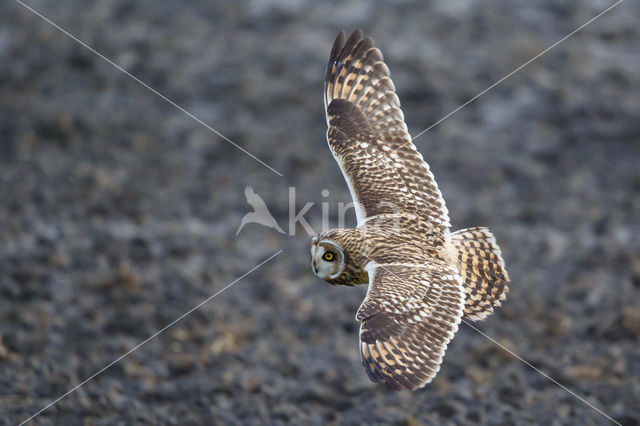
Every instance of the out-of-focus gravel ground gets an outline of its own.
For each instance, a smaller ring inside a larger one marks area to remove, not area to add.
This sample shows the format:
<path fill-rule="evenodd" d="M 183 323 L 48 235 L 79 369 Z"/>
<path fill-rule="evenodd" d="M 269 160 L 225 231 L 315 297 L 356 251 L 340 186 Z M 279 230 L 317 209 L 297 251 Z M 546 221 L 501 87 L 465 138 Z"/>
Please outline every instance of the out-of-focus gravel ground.
<path fill-rule="evenodd" d="M 33 7 L 284 174 L 279 177 L 12 0 L 0 3 L 0 424 L 18 423 L 280 249 L 284 252 L 38 416 L 35 424 L 227 424 L 258 423 L 607 424 L 607 419 L 463 324 L 435 381 L 420 392 L 397 392 L 369 382 L 359 362 L 355 314 L 366 288 L 332 287 L 312 276 L 309 266 L 309 238 L 300 226 L 293 238 L 253 224 L 234 235 L 247 206 L 242 189 L 251 184 L 283 227 L 288 226 L 288 186 L 296 186 L 296 209 L 315 201 L 306 218 L 318 229 L 322 188 L 330 191 L 332 225 L 337 223 L 337 201 L 349 201 L 348 189 L 327 147 L 321 91 L 327 56 L 338 30 L 362 27 L 383 51 L 395 81 L 411 133 L 416 134 L 609 6 L 613 1 L 539 1 L 359 2 L 252 1 L 248 2 L 164 1 L 27 1 Z M 449 206 L 454 227 L 489 225 L 500 242 L 513 283 L 505 306 L 477 327 L 623 424 L 640 423 L 640 52 L 639 3 L 628 0 L 415 141 L 432 167 Z"/>

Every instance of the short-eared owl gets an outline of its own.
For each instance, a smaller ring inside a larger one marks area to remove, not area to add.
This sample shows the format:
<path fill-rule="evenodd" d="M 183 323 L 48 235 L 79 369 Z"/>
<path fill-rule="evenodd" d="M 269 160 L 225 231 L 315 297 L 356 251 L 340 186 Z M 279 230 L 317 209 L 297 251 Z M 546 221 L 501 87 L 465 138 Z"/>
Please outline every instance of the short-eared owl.
<path fill-rule="evenodd" d="M 360 323 L 360 348 L 362 363 L 373 382 L 386 382 L 396 389 L 417 389 L 430 382 L 438 372 L 448 343 L 453 337 L 463 316 L 475 320 L 485 318 L 505 298 L 509 279 L 498 246 L 489 230 L 481 227 L 451 232 L 447 208 L 429 167 L 411 141 L 389 71 L 379 50 L 358 29 L 345 41 L 345 33 L 341 32 L 333 45 L 326 74 L 324 96 L 328 129 L 328 144 L 344 175 L 356 208 L 357 224 L 356 229 L 336 229 L 323 232 L 312 239 L 312 267 L 315 274 L 330 283 L 346 285 L 369 284 L 367 294 L 355 317 Z"/>

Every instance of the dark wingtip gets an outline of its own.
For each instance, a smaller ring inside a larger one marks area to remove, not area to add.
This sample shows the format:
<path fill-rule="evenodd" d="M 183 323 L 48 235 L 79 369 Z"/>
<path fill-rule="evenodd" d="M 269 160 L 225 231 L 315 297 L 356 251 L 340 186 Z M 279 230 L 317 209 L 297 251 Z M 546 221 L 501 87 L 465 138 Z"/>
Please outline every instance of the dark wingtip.
<path fill-rule="evenodd" d="M 328 93 L 326 88 L 331 87 L 335 88 L 335 86 L 339 81 L 339 76 L 342 71 L 346 60 L 348 65 L 346 72 L 350 72 L 355 61 L 362 58 L 369 49 L 373 48 L 373 41 L 370 37 L 364 38 L 362 30 L 358 28 L 351 33 L 348 37 L 345 31 L 341 30 L 336 38 L 332 47 L 325 75 L 325 108 L 333 98 L 333 93 Z M 382 55 L 378 51 L 377 55 L 382 59 Z"/>
<path fill-rule="evenodd" d="M 348 55 L 351 51 L 362 38 L 362 31 L 358 29 L 352 32 L 352 33 L 347 40 L 340 54 L 341 57 Z"/>
<path fill-rule="evenodd" d="M 342 29 L 336 38 L 332 47 L 331 53 L 330 56 L 330 63 L 335 60 L 338 55 L 342 50 L 343 47 L 346 34 L 344 30 L 343 31 Z"/>
<path fill-rule="evenodd" d="M 343 48 L 344 40 L 347 34 L 342 29 L 336 38 L 332 47 L 326 72 L 325 78 L 325 82 L 327 82 L 329 78 L 332 67 Z"/>

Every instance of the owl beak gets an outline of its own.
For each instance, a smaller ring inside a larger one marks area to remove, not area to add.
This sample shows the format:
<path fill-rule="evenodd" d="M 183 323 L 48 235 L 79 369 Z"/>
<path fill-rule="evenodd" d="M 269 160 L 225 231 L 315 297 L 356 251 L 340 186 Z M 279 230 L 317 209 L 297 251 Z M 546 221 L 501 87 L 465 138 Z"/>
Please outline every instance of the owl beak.
<path fill-rule="evenodd" d="M 317 269 L 315 260 L 313 261 L 312 262 L 312 268 L 314 272 L 317 276 L 318 273 L 318 270 Z"/>

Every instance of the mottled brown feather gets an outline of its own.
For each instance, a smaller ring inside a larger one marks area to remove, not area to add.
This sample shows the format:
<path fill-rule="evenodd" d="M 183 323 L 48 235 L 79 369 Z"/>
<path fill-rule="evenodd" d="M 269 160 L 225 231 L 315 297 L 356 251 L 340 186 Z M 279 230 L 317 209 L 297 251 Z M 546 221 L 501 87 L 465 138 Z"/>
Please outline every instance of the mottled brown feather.
<path fill-rule="evenodd" d="M 466 296 L 465 315 L 473 320 L 480 320 L 492 313 L 495 306 L 499 306 L 506 297 L 509 279 L 499 248 L 491 232 L 487 228 L 477 227 L 457 231 L 451 234 L 450 244 L 453 246 L 456 260 L 465 285 Z"/>
<path fill-rule="evenodd" d="M 450 226 L 447 208 L 429 167 L 411 141 L 389 71 L 379 50 L 373 47 L 373 41 L 369 38 L 364 39 L 358 29 L 344 42 L 344 33 L 340 34 L 334 44 L 327 69 L 325 84 L 325 103 L 329 130 L 327 136 L 330 147 L 342 169 L 358 208 L 358 220 L 389 211 L 410 213 L 418 216 L 444 231 Z M 389 205 L 383 208 L 377 205 L 382 199 Z M 373 186 L 379 187 L 380 191 L 370 192 Z"/>
<path fill-rule="evenodd" d="M 371 280 L 369 291 L 355 318 L 362 322 L 360 333 L 362 361 L 370 376 L 381 378 L 395 388 L 417 389 L 430 382 L 438 371 L 448 344 L 456 332 L 463 313 L 465 296 L 460 277 L 455 269 L 442 262 L 435 262 L 421 267 L 397 265 L 381 265 L 373 264 L 367 268 Z"/>

